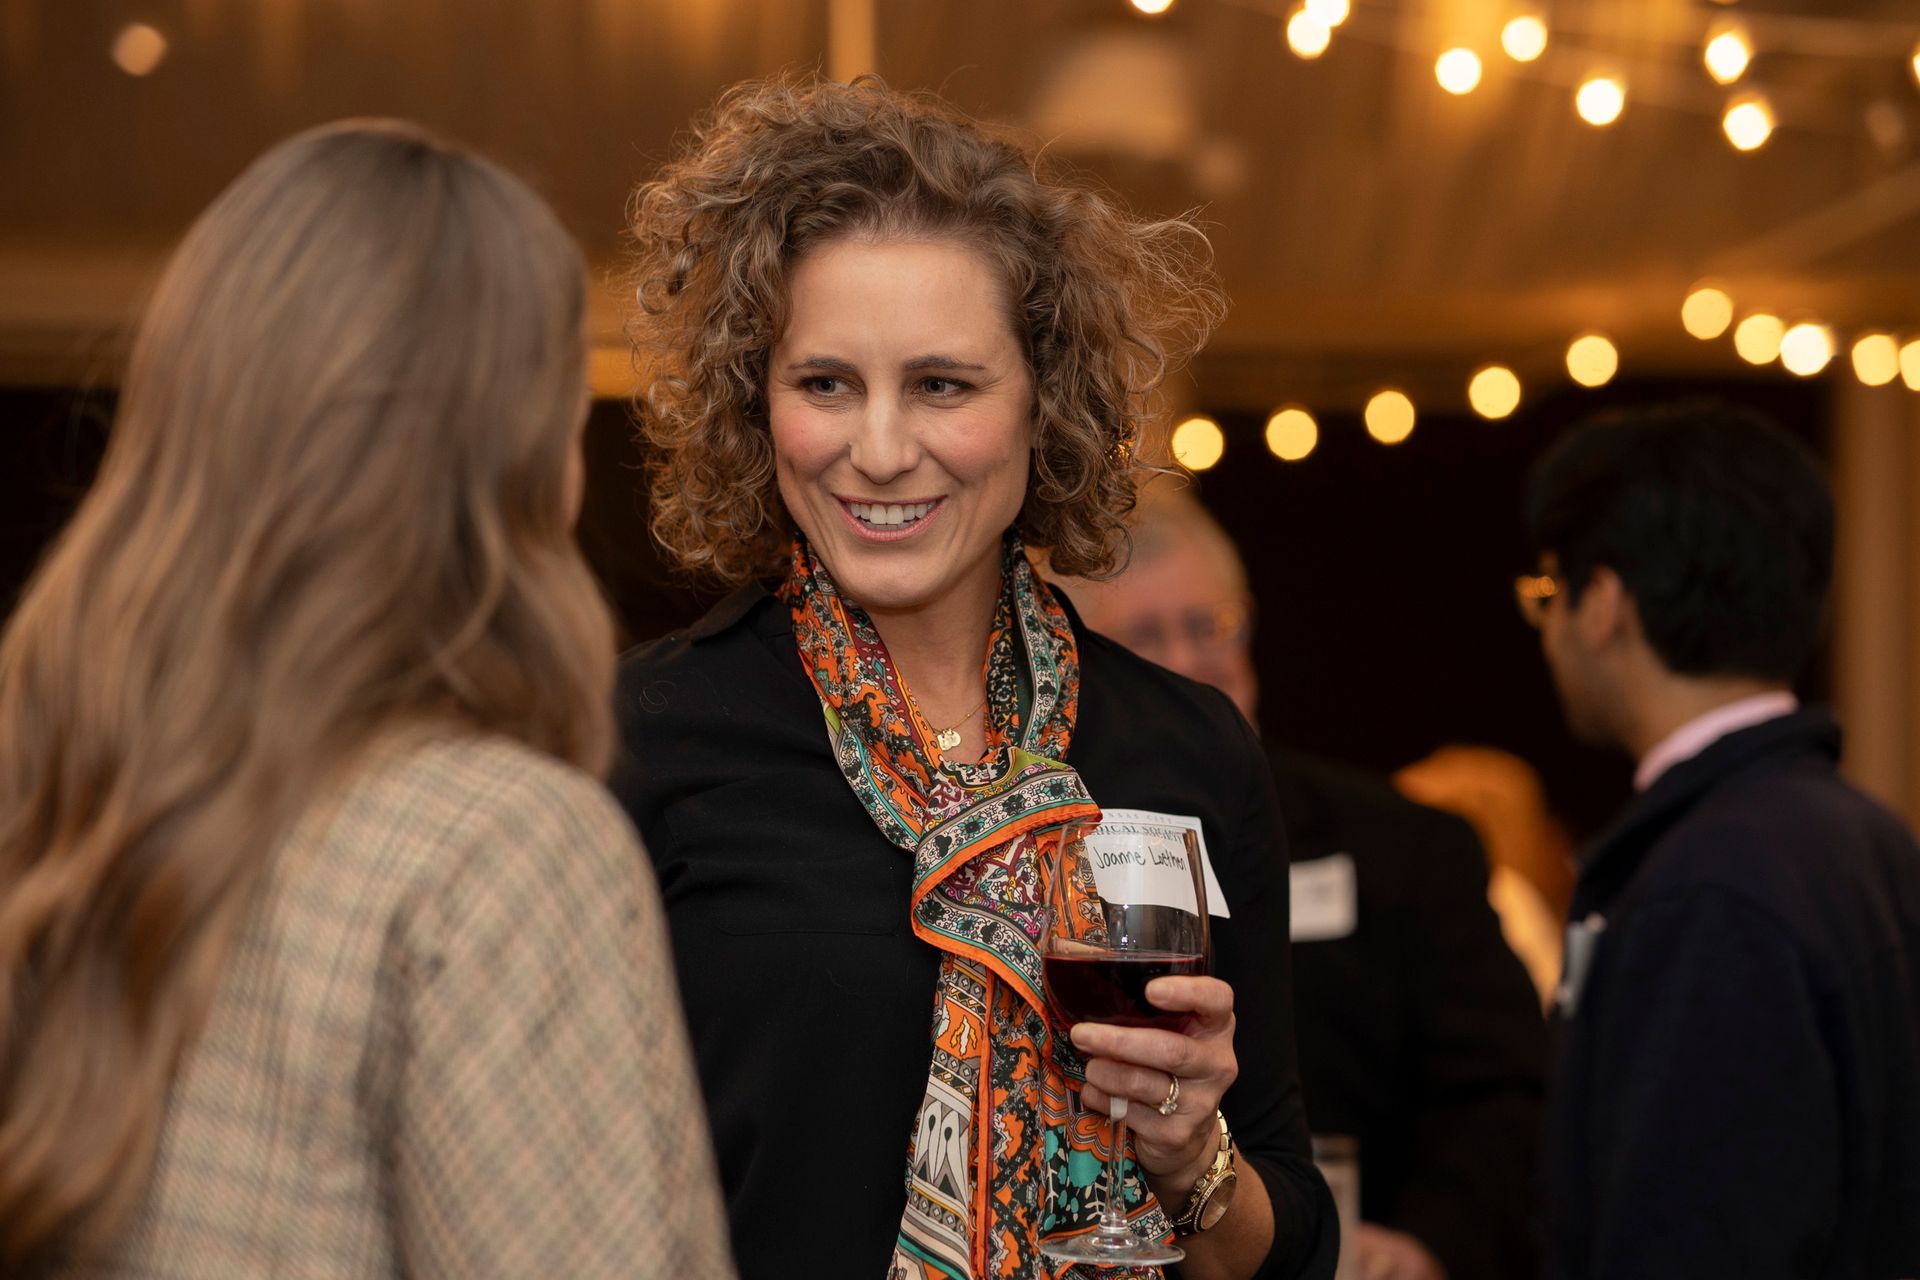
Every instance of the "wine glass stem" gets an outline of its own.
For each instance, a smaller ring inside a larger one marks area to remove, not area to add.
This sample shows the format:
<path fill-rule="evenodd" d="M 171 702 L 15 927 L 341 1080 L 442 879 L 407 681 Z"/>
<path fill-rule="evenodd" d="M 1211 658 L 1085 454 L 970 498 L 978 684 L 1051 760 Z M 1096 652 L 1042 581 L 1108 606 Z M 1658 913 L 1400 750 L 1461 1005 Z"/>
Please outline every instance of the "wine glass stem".
<path fill-rule="evenodd" d="M 1106 1194 L 1100 1229 L 1102 1236 L 1126 1236 L 1130 1234 L 1124 1210 L 1120 1172 L 1125 1157 L 1127 1133 L 1127 1103 L 1125 1099 L 1113 1099 L 1111 1105 L 1113 1136 L 1112 1156 L 1106 1168 Z"/>

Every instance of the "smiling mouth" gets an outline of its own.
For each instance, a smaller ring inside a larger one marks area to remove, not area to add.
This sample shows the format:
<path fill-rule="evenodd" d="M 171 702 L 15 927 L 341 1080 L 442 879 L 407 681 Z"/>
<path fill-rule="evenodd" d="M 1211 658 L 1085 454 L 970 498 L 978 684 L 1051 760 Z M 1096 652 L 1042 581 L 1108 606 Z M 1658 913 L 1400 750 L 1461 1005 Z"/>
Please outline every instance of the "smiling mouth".
<path fill-rule="evenodd" d="M 903 503 L 864 502 L 840 499 L 840 504 L 854 526 L 863 533 L 891 538 L 905 535 L 916 530 L 945 504 L 943 499 Z"/>

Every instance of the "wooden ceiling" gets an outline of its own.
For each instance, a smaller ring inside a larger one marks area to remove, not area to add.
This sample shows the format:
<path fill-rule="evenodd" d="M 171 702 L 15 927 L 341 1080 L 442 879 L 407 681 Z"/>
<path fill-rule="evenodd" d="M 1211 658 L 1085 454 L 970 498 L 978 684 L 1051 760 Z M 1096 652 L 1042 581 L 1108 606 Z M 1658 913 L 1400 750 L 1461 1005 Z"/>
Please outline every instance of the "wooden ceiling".
<path fill-rule="evenodd" d="M 142 289 L 173 237 L 252 156 L 288 132 L 343 115 L 411 116 L 492 153 L 537 184 L 609 275 L 618 260 L 624 197 L 724 84 L 779 68 L 872 62 L 893 84 L 940 89 L 973 112 L 1014 122 L 1149 212 L 1201 208 L 1234 301 L 1233 315 L 1196 372 L 1211 403 L 1259 405 L 1284 397 L 1340 403 L 1382 379 L 1459 391 L 1466 369 L 1492 358 L 1545 374 L 1573 335 L 1594 327 L 1615 336 L 1633 368 L 1737 370 L 1727 342 L 1697 343 L 1679 328 L 1678 305 L 1691 282 L 1712 275 L 1742 303 L 1838 324 L 1920 330 L 1920 92 L 1906 62 L 1920 35 L 1917 0 L 1557 0 L 1545 7 L 1553 39 L 1543 60 L 1523 68 L 1498 54 L 1498 32 L 1521 0 L 1359 0 L 1325 56 L 1305 62 L 1286 50 L 1284 7 L 1255 0 L 1180 0 L 1166 17 L 1145 20 L 1119 0 L 437 0 L 0 0 L 0 380 L 46 382 L 107 376 Z M 1762 151 L 1739 155 L 1721 137 L 1718 114 L 1728 96 L 1701 71 L 1697 50 L 1710 24 L 1733 15 L 1748 21 L 1758 54 L 1747 79 L 1769 94 L 1782 126 Z M 1596 130 L 1573 115 L 1572 86 L 1603 65 L 1626 77 L 1629 107 L 1616 125 Z M 168 54 L 150 76 L 127 76 L 107 56 L 117 31 L 137 19 L 166 34 Z M 1433 56 L 1454 44 L 1480 49 L 1487 73 L 1477 92 L 1452 98 L 1434 82 Z M 607 293 L 595 316 L 608 370 L 618 368 L 619 299 Z"/>

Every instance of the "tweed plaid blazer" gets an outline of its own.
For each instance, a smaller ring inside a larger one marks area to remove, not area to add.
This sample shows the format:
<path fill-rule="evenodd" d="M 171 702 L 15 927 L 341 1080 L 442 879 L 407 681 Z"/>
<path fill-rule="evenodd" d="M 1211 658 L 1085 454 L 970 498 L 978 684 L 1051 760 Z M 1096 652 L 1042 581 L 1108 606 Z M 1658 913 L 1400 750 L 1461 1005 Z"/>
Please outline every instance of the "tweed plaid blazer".
<path fill-rule="evenodd" d="M 346 786 L 304 818 L 275 852 L 204 1031 L 183 1062 L 169 1104 L 155 1170 L 141 1211 L 102 1262 L 79 1274 L 154 1278 L 567 1277 L 732 1277 L 727 1235 L 656 892 L 632 828 L 598 782 L 503 738 L 425 739 L 416 734 L 372 750 Z"/>

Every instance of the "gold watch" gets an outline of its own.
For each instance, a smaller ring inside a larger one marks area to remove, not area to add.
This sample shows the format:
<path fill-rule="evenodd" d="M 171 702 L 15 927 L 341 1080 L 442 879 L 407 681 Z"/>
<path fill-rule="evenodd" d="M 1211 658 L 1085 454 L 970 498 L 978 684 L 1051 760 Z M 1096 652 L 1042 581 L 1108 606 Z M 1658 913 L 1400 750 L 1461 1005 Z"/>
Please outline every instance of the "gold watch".
<path fill-rule="evenodd" d="M 1232 1141 L 1225 1116 L 1216 1111 L 1219 1133 L 1219 1145 L 1212 1163 L 1196 1182 L 1182 1211 L 1173 1221 L 1176 1234 L 1183 1237 L 1197 1234 L 1215 1227 L 1228 1211 L 1237 1183 Z"/>

